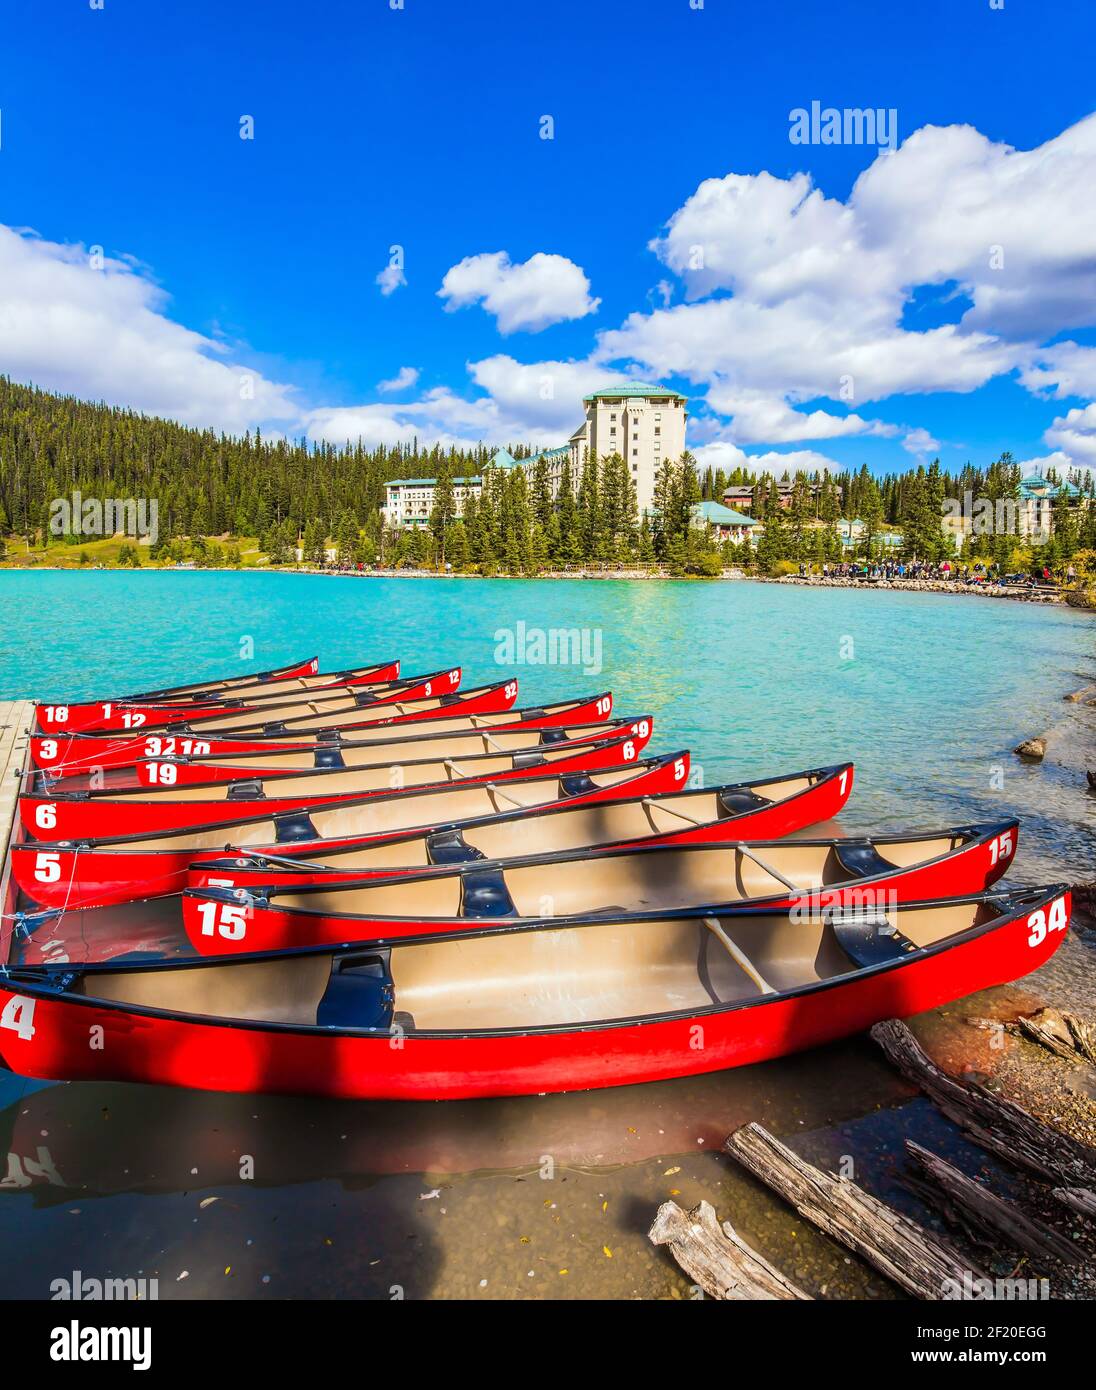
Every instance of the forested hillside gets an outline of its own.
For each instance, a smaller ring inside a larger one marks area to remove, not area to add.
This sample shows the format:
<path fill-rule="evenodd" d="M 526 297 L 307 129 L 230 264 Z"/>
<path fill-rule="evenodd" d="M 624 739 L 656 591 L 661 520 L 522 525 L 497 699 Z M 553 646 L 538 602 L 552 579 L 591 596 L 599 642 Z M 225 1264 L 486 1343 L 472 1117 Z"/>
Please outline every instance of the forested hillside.
<path fill-rule="evenodd" d="M 454 511 L 453 484 L 484 471 L 499 442 L 463 450 L 418 444 L 372 448 L 263 440 L 258 432 L 236 438 L 12 383 L 0 376 L 0 557 L 6 535 L 12 561 L 54 562 L 61 544 L 77 548 L 69 563 L 292 563 L 300 543 L 306 562 L 321 563 L 333 543 L 341 563 L 410 563 L 525 574 L 566 565 L 660 561 L 681 572 L 715 573 L 728 561 L 772 572 L 782 565 L 847 559 L 837 528 L 842 517 L 863 523 L 856 553 L 870 556 L 883 533 L 899 531 L 901 553 L 930 563 L 954 552 L 952 541 L 940 529 L 945 498 L 1008 500 L 1017 497 L 1021 472 L 1009 453 L 982 469 L 969 465 L 953 476 L 935 462 L 877 478 L 865 467 L 835 474 L 775 478 L 739 468 L 728 474 L 696 469 L 689 457 L 663 464 L 651 517 L 638 517 L 630 473 L 619 456 L 585 463 L 553 502 L 545 466 L 488 473 L 488 483 L 461 520 Z M 50 536 L 50 505 L 76 492 L 87 498 L 135 498 L 156 502 L 158 539 L 152 549 L 126 543 L 93 547 L 82 536 Z M 1009 533 L 974 538 L 963 553 L 995 560 L 1002 568 L 1064 563 L 1078 550 L 1096 550 L 1096 508 L 1063 495 L 1055 501 L 1053 540 L 1035 548 Z M 752 488 L 751 515 L 763 523 L 759 546 L 719 544 L 695 520 L 695 504 L 736 485 Z M 440 480 L 429 528 L 385 534 L 381 523 L 385 481 L 424 475 Z M 1091 473 L 1071 477 L 1089 503 L 1095 490 Z M 781 507 L 777 481 L 795 483 Z M 531 454 L 528 444 L 510 443 L 515 458 Z"/>

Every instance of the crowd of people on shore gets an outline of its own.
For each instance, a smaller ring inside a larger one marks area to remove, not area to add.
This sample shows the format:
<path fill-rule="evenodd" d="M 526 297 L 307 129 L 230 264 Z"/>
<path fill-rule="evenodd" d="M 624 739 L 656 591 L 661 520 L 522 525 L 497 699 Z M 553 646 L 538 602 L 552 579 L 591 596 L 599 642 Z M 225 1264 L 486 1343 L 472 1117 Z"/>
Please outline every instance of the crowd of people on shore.
<path fill-rule="evenodd" d="M 1040 574 L 1025 573 L 1007 574 L 995 564 L 952 562 L 928 563 L 916 561 L 883 560 L 872 562 L 848 562 L 836 564 L 823 564 L 820 572 L 823 579 L 899 582 L 905 581 L 946 582 L 968 585 L 1007 585 L 1011 587 L 1057 587 L 1058 580 L 1045 565 Z M 1076 577 L 1074 567 L 1069 564 L 1064 576 L 1067 585 L 1071 585 Z M 799 568 L 800 577 L 807 577 L 813 572 L 802 563 Z"/>

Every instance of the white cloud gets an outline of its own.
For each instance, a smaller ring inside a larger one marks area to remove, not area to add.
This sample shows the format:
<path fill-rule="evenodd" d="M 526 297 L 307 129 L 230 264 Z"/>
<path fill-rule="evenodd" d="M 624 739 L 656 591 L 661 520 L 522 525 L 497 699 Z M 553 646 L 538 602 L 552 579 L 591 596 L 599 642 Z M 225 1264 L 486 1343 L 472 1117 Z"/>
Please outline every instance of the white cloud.
<path fill-rule="evenodd" d="M 1072 464 L 1086 468 L 1096 466 L 1096 403 L 1090 403 L 1086 407 L 1072 409 L 1066 415 L 1055 420 L 1043 435 L 1047 442 L 1065 454 Z"/>
<path fill-rule="evenodd" d="M 383 296 L 388 297 L 397 289 L 408 284 L 402 266 L 391 262 L 375 277 L 375 283 L 379 286 Z"/>
<path fill-rule="evenodd" d="M 908 431 L 902 441 L 902 447 L 910 453 L 918 457 L 937 453 L 941 444 L 924 428 L 918 427 Z"/>
<path fill-rule="evenodd" d="M 417 367 L 402 366 L 394 378 L 381 381 L 377 385 L 377 391 L 384 393 L 389 393 L 403 391 L 415 385 L 419 379 L 420 371 Z"/>
<path fill-rule="evenodd" d="M 523 365 L 510 356 L 499 355 L 466 364 L 472 382 L 485 393 L 471 399 L 444 387 L 431 390 L 413 402 L 313 410 L 307 421 L 308 437 L 340 444 L 360 438 L 368 445 L 406 442 L 417 436 L 421 440 L 469 448 L 480 442 L 526 441 L 540 445 L 554 445 L 564 441 L 582 421 L 581 397 L 599 387 L 624 382 L 628 377 L 585 361 L 545 361 Z"/>
<path fill-rule="evenodd" d="M 58 244 L 0 225 L 0 370 L 15 378 L 51 390 L 170 417 L 187 424 L 240 433 L 261 423 L 296 419 L 298 412 L 287 386 L 269 381 L 260 373 L 232 360 L 230 349 L 223 343 L 188 329 L 165 316 L 169 296 L 140 272 L 135 262 L 92 254 L 84 246 Z"/>
<path fill-rule="evenodd" d="M 1096 115 L 1031 151 L 1019 151 L 965 126 L 922 128 L 896 152 L 882 152 L 858 179 L 847 201 L 825 197 L 803 173 L 783 180 L 768 173 L 705 179 L 650 247 L 684 283 L 686 303 L 630 315 L 621 328 L 601 334 L 597 356 L 605 362 L 627 361 L 660 376 L 675 374 L 709 386 L 708 402 L 731 415 L 730 435 L 740 442 L 796 440 L 878 430 L 870 421 L 816 410 L 797 422 L 799 403 L 821 398 L 865 403 L 902 393 L 972 392 L 994 377 L 1017 370 L 1028 389 L 1090 394 L 1096 390 L 1096 350 L 1068 343 L 1040 349 L 1039 342 L 1069 326 L 1096 322 Z M 916 332 L 903 319 L 910 296 L 922 286 L 967 304 L 958 321 Z"/>
<path fill-rule="evenodd" d="M 729 474 L 734 468 L 743 467 L 755 473 L 769 473 L 778 479 L 786 473 L 829 471 L 832 475 L 844 471 L 844 466 L 831 458 L 814 450 L 768 451 L 750 455 L 729 440 L 718 440 L 698 447 L 693 451 L 700 469 L 720 469 Z"/>
<path fill-rule="evenodd" d="M 1071 341 L 1063 341 L 1041 349 L 1034 355 L 1031 364 L 1022 370 L 1020 378 L 1023 385 L 1035 394 L 1048 394 L 1058 399 L 1079 395 L 1096 397 L 1096 348 L 1083 346 Z"/>
<path fill-rule="evenodd" d="M 1075 465 L 1071 459 L 1064 453 L 1060 451 L 1055 451 L 1050 454 L 1022 461 L 1019 465 L 1022 475 L 1026 476 L 1037 473 L 1044 475 L 1052 468 L 1060 474 L 1068 473 Z"/>
<path fill-rule="evenodd" d="M 734 417 L 726 436 L 737 443 L 782 443 L 860 435 L 892 436 L 898 433 L 897 427 L 882 422 L 867 420 L 855 413 L 839 416 L 820 409 L 808 413 L 795 410 L 781 396 L 756 390 L 737 389 L 718 377 L 710 387 L 706 398 L 709 406 L 719 414 Z"/>
<path fill-rule="evenodd" d="M 496 317 L 498 329 L 504 335 L 520 330 L 538 332 L 554 323 L 582 318 L 596 311 L 601 300 L 589 297 L 590 283 L 581 267 L 565 257 L 553 254 L 536 253 L 523 263 L 513 264 L 505 251 L 467 257 L 448 270 L 437 294 L 444 300 L 447 312 L 481 302 L 487 311 Z"/>

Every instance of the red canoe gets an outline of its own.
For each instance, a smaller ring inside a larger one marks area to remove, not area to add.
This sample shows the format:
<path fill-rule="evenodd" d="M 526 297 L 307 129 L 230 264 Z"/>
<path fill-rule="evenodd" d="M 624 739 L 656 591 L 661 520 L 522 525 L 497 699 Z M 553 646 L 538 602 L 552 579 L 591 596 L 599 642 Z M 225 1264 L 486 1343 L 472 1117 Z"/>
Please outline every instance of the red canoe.
<path fill-rule="evenodd" d="M 815 914 L 838 905 L 889 908 L 903 902 L 972 895 L 986 890 L 1005 873 L 1015 852 L 1019 825 L 1014 821 L 920 834 L 814 840 L 753 840 L 730 843 L 586 850 L 577 854 L 544 854 L 463 864 L 451 871 L 415 871 L 394 879 L 367 878 L 296 888 L 209 887 L 189 890 L 182 897 L 182 921 L 190 946 L 200 954 L 219 955 L 360 942 L 386 943 L 421 936 L 453 935 L 478 924 L 488 929 L 498 920 L 531 926 L 600 912 L 619 921 L 656 912 L 705 910 L 719 915 L 736 907 L 792 906 Z"/>
<path fill-rule="evenodd" d="M 463 760 L 422 758 L 348 769 L 332 768 L 258 776 L 242 771 L 235 780 L 143 787 L 139 790 L 59 791 L 19 798 L 22 823 L 28 834 L 53 840 L 105 839 L 138 834 L 156 834 L 236 820 L 268 808 L 272 814 L 330 806 L 368 796 L 386 796 L 409 787 L 504 783 L 532 772 L 561 775 L 636 763 L 643 747 L 630 733 L 573 748 L 562 743 L 527 754 L 480 754 Z M 154 764 L 160 776 L 174 777 L 173 764 Z"/>
<path fill-rule="evenodd" d="M 148 701 L 163 698 L 186 698 L 192 696 L 200 697 L 222 693 L 244 686 L 255 684 L 262 685 L 283 680 L 315 676 L 319 669 L 318 657 L 291 663 L 283 667 L 229 677 L 214 678 L 207 681 L 166 687 L 121 695 L 113 698 L 125 701 Z"/>
<path fill-rule="evenodd" d="M 248 701 L 273 699 L 288 691 L 320 691 L 361 684 L 380 683 L 398 680 L 401 666 L 399 658 L 333 672 L 308 671 L 291 676 L 282 676 L 276 681 L 258 679 L 244 680 L 233 686 L 208 691 L 201 689 L 189 692 L 135 695 L 118 699 L 115 703 L 140 705 L 217 704 L 224 698 Z M 89 702 L 90 708 L 97 702 Z"/>
<path fill-rule="evenodd" d="M 1026 975 L 1046 961 L 1064 938 L 1070 915 L 1070 891 L 1062 886 L 895 907 L 886 913 L 840 908 L 796 920 L 789 909 L 710 915 L 668 914 L 622 923 L 600 914 L 560 927 L 506 927 L 374 948 L 316 950 L 167 962 L 19 968 L 0 980 L 0 1058 L 19 1075 L 53 1079 L 114 1079 L 227 1091 L 300 1093 L 352 1099 L 446 1099 L 583 1090 L 712 1072 L 814 1047 Z"/>
<path fill-rule="evenodd" d="M 706 902 L 718 913 L 737 908 L 794 904 L 804 912 L 818 912 L 838 905 L 888 908 L 906 901 L 970 895 L 985 890 L 1005 872 L 1015 851 L 1017 823 L 967 827 L 910 836 L 797 840 L 740 840 L 751 819 L 746 812 L 723 823 L 727 837 L 721 842 L 657 848 L 657 836 L 639 846 L 536 855 L 371 875 L 341 876 L 329 871 L 319 887 L 291 890 L 270 888 L 259 876 L 236 891 L 222 887 L 111 906 L 54 911 L 24 918 L 9 964 L 89 963 L 142 953 L 147 957 L 231 954 L 368 940 L 374 944 L 427 935 L 448 935 L 480 925 L 489 931 L 503 915 L 507 924 L 542 922 L 549 909 L 554 921 L 610 910 L 613 916 L 699 909 Z M 665 796 L 648 799 L 653 808 L 672 799 Z M 792 899 L 788 882 L 802 890 Z M 721 788 L 730 799 L 740 789 Z"/>
<path fill-rule="evenodd" d="M 203 855 L 187 872 L 187 888 L 239 887 L 251 892 L 380 877 L 485 860 L 510 859 L 530 854 L 564 854 L 593 849 L 734 842 L 743 838 L 769 839 L 786 836 L 839 815 L 853 786 L 853 764 L 841 764 L 788 775 L 702 789 L 651 794 L 646 787 L 627 786 L 609 803 L 590 811 L 570 800 L 548 805 L 534 814 L 513 810 L 461 822 L 459 836 L 411 831 L 379 839 L 372 837 L 294 846 L 291 852 L 234 846 L 231 855 Z"/>
<path fill-rule="evenodd" d="M 281 751 L 264 743 L 247 745 L 247 750 L 226 761 L 204 756 L 144 760 L 127 766 L 104 769 L 94 775 L 72 775 L 56 780 L 41 772 L 32 789 L 42 792 L 99 791 L 134 791 L 142 787 L 159 788 L 224 782 L 342 768 L 348 769 L 401 764 L 426 758 L 451 759 L 459 764 L 469 757 L 492 753 L 535 756 L 545 747 L 579 746 L 630 736 L 642 750 L 653 733 L 653 717 L 642 715 L 631 720 L 621 719 L 551 727 L 518 723 L 504 726 L 502 731 L 485 728 L 426 734 L 388 729 L 374 738 L 305 744 Z"/>
<path fill-rule="evenodd" d="M 276 815 L 270 802 L 239 803 L 237 820 L 158 836 L 141 835 L 80 843 L 19 843 L 11 846 L 11 870 L 14 883 L 41 907 L 60 908 L 117 903 L 182 891 L 190 863 L 219 856 L 234 846 L 260 846 L 280 855 L 319 854 L 350 843 L 355 849 L 368 842 L 390 842 L 409 831 L 418 837 L 444 831 L 446 841 L 454 840 L 454 828 L 468 820 L 480 824 L 541 811 L 561 803 L 571 807 L 629 797 L 652 797 L 682 788 L 688 779 L 689 754 L 677 752 L 612 769 L 561 776 L 527 775 L 507 781 L 505 789 L 483 784 L 411 789 L 390 795 L 352 798 L 309 812 L 299 809 Z M 847 785 L 837 794 L 829 778 L 829 792 L 817 788 L 815 821 L 833 813 L 848 794 Z M 540 836 L 539 824 L 527 833 Z M 851 785 L 851 767 L 843 775 Z M 398 857 L 388 863 L 408 864 Z"/>
<path fill-rule="evenodd" d="M 515 709 L 516 681 L 465 693 L 456 700 L 425 714 L 418 709 L 402 715 L 386 710 L 383 716 L 347 723 L 326 731 L 298 734 L 293 739 L 252 732 L 238 738 L 187 735 L 177 732 L 119 736 L 95 735 L 65 739 L 33 736 L 29 742 L 32 763 L 52 777 L 83 776 L 110 768 L 132 766 L 142 760 L 168 758 L 207 758 L 224 761 L 251 755 L 264 756 L 270 752 L 314 753 L 319 749 L 350 747 L 393 737 L 389 729 L 408 725 L 404 736 L 421 738 L 475 731 L 500 735 L 525 728 L 539 730 L 608 719 L 613 704 L 610 691 L 585 699 L 571 699 L 544 706 Z"/>
<path fill-rule="evenodd" d="M 317 689 L 278 685 L 276 690 L 247 699 L 156 704 L 119 703 L 110 701 L 81 705 L 37 705 L 35 711 L 38 728 L 44 734 L 81 734 L 179 727 L 189 730 L 239 728 L 330 711 L 334 713 L 363 706 L 449 694 L 460 687 L 460 667 L 398 681 L 377 674 L 386 668 L 378 668 L 350 681 Z"/>

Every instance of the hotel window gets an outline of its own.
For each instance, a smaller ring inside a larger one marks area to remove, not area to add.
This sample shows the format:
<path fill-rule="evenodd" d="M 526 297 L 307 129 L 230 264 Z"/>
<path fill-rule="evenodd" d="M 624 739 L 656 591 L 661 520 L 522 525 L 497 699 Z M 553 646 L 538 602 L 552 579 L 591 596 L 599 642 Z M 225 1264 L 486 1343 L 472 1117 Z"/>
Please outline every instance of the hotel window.
<path fill-rule="evenodd" d="M 654 433 L 655 437 L 660 436 L 660 426 L 655 425 L 654 429 Z"/>
<path fill-rule="evenodd" d="M 638 454 L 638 450 L 637 448 L 633 448 L 632 453 L 633 457 L 636 457 Z"/>
<path fill-rule="evenodd" d="M 660 422 L 661 418 L 660 412 L 654 415 L 654 419 L 656 423 Z"/>

